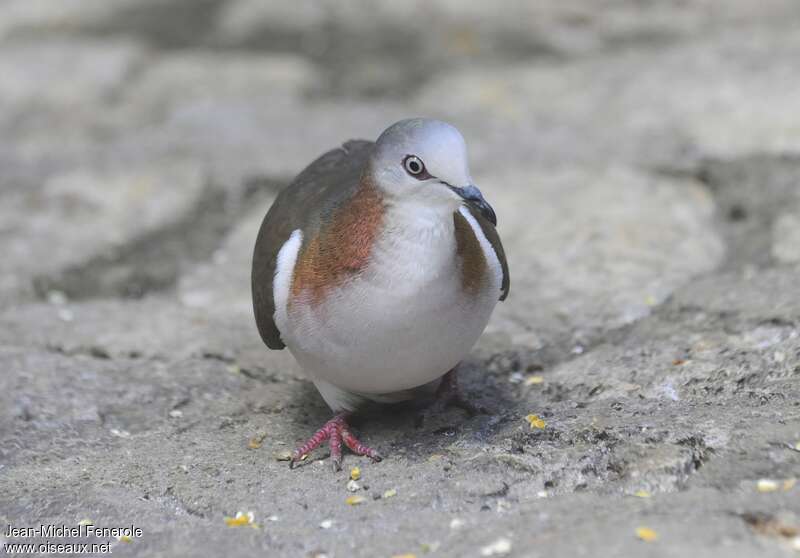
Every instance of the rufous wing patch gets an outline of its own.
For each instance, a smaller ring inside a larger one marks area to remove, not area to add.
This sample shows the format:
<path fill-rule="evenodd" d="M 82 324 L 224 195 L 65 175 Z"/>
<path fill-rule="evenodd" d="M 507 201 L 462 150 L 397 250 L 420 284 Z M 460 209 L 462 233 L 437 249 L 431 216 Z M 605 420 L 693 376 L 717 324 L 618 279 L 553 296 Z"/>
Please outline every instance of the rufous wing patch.
<path fill-rule="evenodd" d="M 469 294 L 476 295 L 487 283 L 489 269 L 483 249 L 472 227 L 467 220 L 460 212 L 456 211 L 453 215 L 456 244 L 456 252 L 461 264 L 461 278 L 462 288 Z"/>
<path fill-rule="evenodd" d="M 361 271 L 368 264 L 371 251 L 380 231 L 384 213 L 384 204 L 378 189 L 368 180 L 363 179 L 352 197 L 343 205 L 335 209 L 327 222 L 323 223 L 317 234 L 308 240 L 301 249 L 293 274 L 291 303 L 302 301 L 315 305 L 320 303 L 329 289 L 340 286 L 347 280 Z"/>

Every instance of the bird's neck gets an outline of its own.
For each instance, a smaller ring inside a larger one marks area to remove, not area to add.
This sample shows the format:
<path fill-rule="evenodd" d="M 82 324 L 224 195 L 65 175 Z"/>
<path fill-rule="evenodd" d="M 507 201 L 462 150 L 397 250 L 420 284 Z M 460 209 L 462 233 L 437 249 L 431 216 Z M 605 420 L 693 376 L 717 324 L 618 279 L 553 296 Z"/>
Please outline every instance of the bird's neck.
<path fill-rule="evenodd" d="M 385 212 L 382 224 L 384 237 L 389 236 L 398 240 L 405 240 L 417 243 L 437 243 L 441 241 L 450 241 L 453 233 L 453 213 L 458 210 L 458 203 L 432 203 L 428 200 L 420 200 L 412 198 L 389 199 L 385 203 Z"/>

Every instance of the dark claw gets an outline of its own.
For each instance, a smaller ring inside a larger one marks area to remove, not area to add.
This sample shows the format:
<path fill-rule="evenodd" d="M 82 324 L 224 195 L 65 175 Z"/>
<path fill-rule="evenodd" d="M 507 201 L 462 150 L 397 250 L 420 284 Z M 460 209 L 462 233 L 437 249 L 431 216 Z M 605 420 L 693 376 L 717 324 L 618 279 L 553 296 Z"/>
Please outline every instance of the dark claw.
<path fill-rule="evenodd" d="M 376 463 L 379 462 L 380 462 L 384 459 L 383 458 L 382 456 L 378 454 L 373 454 L 375 455 L 370 456 L 371 460 Z"/>
<path fill-rule="evenodd" d="M 333 462 L 333 472 L 338 472 L 342 470 L 342 464 L 341 460 L 338 460 L 334 459 Z"/>

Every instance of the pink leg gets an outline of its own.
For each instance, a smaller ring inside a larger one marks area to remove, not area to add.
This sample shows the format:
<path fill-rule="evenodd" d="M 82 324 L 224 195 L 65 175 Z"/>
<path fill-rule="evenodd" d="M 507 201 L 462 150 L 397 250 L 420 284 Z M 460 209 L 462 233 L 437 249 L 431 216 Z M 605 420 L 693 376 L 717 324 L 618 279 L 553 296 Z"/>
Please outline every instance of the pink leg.
<path fill-rule="evenodd" d="M 443 376 L 440 384 L 437 389 L 433 406 L 437 410 L 442 410 L 446 407 L 451 405 L 459 408 L 465 411 L 470 416 L 487 412 L 483 409 L 475 405 L 465 397 L 460 389 L 457 378 L 457 368 L 453 368 Z"/>
<path fill-rule="evenodd" d="M 443 413 L 447 407 L 454 406 L 463 410 L 470 416 L 487 413 L 486 409 L 475 405 L 466 398 L 462 393 L 459 387 L 457 379 L 457 367 L 444 374 L 436 391 L 433 403 L 418 416 L 416 422 L 416 426 L 420 427 L 428 417 L 439 413 Z"/>
<path fill-rule="evenodd" d="M 290 464 L 290 469 L 306 455 L 322 444 L 325 440 L 329 440 L 330 450 L 334 471 L 341 471 L 342 453 L 342 441 L 355 455 L 364 455 L 375 461 L 381 461 L 381 457 L 377 452 L 361 443 L 349 430 L 346 420 L 347 414 L 341 413 L 336 415 L 318 430 L 308 441 L 293 452 Z"/>

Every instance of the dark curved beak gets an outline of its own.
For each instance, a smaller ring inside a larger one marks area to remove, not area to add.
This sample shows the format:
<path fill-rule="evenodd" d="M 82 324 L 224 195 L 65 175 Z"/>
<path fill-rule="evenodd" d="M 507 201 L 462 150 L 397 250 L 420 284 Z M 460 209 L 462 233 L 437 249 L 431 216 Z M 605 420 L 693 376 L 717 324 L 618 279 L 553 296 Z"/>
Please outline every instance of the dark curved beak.
<path fill-rule="evenodd" d="M 479 189 L 473 185 L 469 185 L 464 187 L 451 187 L 453 191 L 461 197 L 481 213 L 481 215 L 494 225 L 497 226 L 497 221 L 495 212 L 489 203 L 484 198 Z"/>

